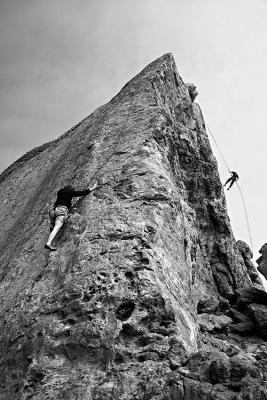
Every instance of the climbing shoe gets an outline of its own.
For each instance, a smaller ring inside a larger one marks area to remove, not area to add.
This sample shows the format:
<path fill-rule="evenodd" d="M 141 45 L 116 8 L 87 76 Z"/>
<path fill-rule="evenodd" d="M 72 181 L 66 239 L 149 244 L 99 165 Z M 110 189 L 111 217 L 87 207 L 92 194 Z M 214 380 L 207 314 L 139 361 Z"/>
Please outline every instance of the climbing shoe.
<path fill-rule="evenodd" d="M 44 248 L 49 250 L 52 251 L 56 251 L 57 249 L 55 247 L 45 244 Z"/>

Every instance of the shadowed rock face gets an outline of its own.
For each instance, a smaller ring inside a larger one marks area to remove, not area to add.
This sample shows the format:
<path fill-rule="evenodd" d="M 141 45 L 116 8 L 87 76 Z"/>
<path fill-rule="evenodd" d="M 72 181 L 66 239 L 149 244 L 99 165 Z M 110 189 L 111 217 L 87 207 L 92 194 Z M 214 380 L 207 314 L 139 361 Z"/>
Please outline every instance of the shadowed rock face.
<path fill-rule="evenodd" d="M 5 228 L 0 231 L 0 308 L 1 312 L 0 331 L 0 400 L 28 399 L 131 400 L 190 400 L 265 399 L 266 331 L 266 303 L 262 285 L 245 244 L 234 240 L 228 218 L 224 195 L 218 174 L 216 160 L 212 154 L 200 108 L 177 72 L 172 55 L 167 54 L 152 63 L 126 85 L 116 97 L 55 141 L 33 150 L 8 168 L 0 177 L 0 217 Z M 96 178 L 103 184 L 88 196 L 77 201 L 68 220 L 57 239 L 58 251 L 50 254 L 43 249 L 48 233 L 47 213 L 54 201 L 57 190 L 67 184 L 84 189 Z M 259 292 L 260 303 L 254 300 Z"/>
<path fill-rule="evenodd" d="M 259 251 L 261 254 L 261 255 L 256 261 L 258 265 L 258 269 L 265 278 L 266 280 L 267 278 L 267 244 L 265 243 L 261 248 Z"/>

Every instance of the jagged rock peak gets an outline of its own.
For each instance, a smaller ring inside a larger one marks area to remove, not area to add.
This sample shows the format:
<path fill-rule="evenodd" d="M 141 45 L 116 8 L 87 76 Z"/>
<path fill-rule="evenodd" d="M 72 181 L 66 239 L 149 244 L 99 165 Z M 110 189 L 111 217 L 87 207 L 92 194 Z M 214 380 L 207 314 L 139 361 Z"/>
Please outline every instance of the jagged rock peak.
<path fill-rule="evenodd" d="M 0 200 L 2 229 L 0 233 L 0 323 L 1 329 L 0 400 L 30 399 L 139 400 L 189 400 L 194 399 L 225 400 L 266 399 L 266 303 L 262 285 L 245 243 L 234 241 L 216 161 L 211 150 L 200 108 L 194 101 L 196 92 L 180 78 L 172 54 L 167 54 L 152 63 L 133 79 L 107 104 L 101 107 L 57 140 L 33 150 L 9 167 L 0 177 Z M 57 252 L 50 253 L 43 249 L 48 233 L 47 213 L 52 206 L 58 189 L 67 184 L 83 189 L 89 186 L 93 179 L 102 183 L 93 193 L 78 200 L 73 206 L 70 216 L 56 240 Z"/>

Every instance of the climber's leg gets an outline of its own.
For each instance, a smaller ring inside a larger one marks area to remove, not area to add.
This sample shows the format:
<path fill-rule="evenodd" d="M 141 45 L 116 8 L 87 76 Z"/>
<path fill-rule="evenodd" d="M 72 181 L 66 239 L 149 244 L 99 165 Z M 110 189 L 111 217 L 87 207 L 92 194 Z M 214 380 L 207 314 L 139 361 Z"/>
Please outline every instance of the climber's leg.
<path fill-rule="evenodd" d="M 62 219 L 63 218 L 57 217 L 59 218 L 56 218 L 55 224 L 53 229 L 51 233 L 45 246 L 45 248 L 50 250 L 54 251 L 57 249 L 52 246 L 52 242 L 61 228 L 64 222 Z"/>
<path fill-rule="evenodd" d="M 235 181 L 233 178 L 227 190 L 229 190 L 231 188 Z"/>
<path fill-rule="evenodd" d="M 50 235 L 46 244 L 44 247 L 49 250 L 54 251 L 57 249 L 52 246 L 52 243 L 55 238 L 57 234 L 68 217 L 68 208 L 65 206 L 57 206 L 57 207 L 49 212 L 50 226 Z"/>
<path fill-rule="evenodd" d="M 53 209 L 49 212 L 49 216 L 50 228 L 49 226 L 50 230 L 50 234 L 53 230 L 55 225 L 56 214 L 55 216 L 55 210 Z"/>
<path fill-rule="evenodd" d="M 230 177 L 230 179 L 229 177 L 223 186 L 226 186 L 228 182 L 229 183 L 231 180 L 232 182 L 232 177 Z"/>
<path fill-rule="evenodd" d="M 50 211 L 49 214 L 49 228 L 50 234 L 53 230 L 55 225 L 56 218 L 55 211 L 54 209 Z"/>

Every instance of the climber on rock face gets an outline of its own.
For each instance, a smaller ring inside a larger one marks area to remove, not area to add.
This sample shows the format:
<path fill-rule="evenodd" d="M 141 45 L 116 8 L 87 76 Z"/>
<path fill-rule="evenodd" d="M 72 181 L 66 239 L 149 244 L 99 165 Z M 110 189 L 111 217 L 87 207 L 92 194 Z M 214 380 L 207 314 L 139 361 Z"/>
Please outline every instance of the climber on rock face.
<path fill-rule="evenodd" d="M 229 178 L 227 180 L 223 186 L 226 186 L 228 182 L 229 183 L 230 183 L 229 187 L 226 189 L 229 190 L 232 186 L 239 178 L 238 174 L 234 171 L 231 171 L 232 176 Z"/>
<path fill-rule="evenodd" d="M 50 225 L 50 235 L 47 242 L 44 247 L 51 251 L 56 251 L 56 248 L 51 245 L 55 237 L 63 225 L 67 218 L 69 214 L 69 210 L 71 206 L 72 198 L 75 197 L 85 196 L 89 194 L 93 190 L 97 187 L 97 182 L 89 189 L 80 191 L 76 191 L 70 186 L 66 186 L 61 189 L 57 192 L 57 196 L 56 201 L 53 208 L 49 213 Z"/>

